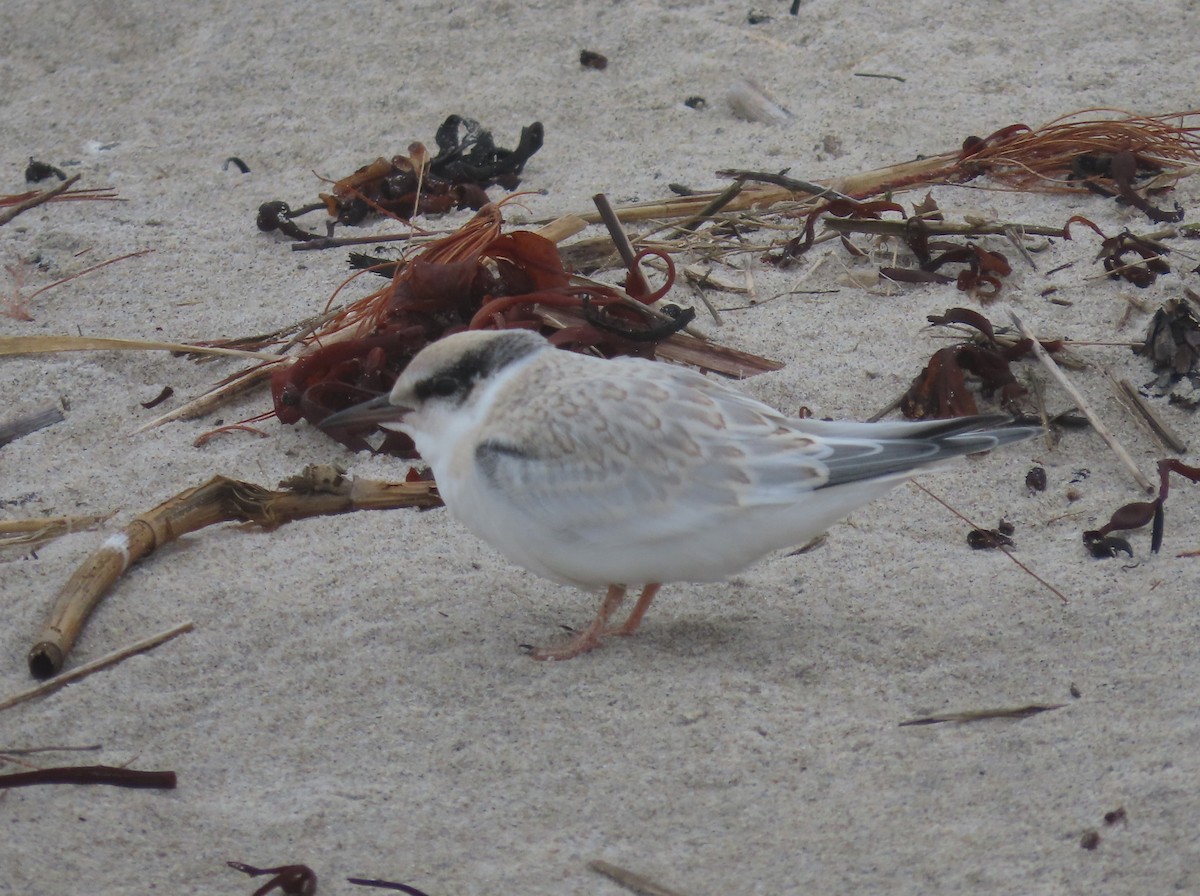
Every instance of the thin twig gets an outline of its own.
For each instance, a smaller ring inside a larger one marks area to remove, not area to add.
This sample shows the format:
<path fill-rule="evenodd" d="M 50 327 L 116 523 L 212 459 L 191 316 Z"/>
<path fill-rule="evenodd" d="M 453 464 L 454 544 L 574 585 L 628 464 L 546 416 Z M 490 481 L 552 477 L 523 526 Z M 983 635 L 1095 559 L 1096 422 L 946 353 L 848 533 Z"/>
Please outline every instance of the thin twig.
<path fill-rule="evenodd" d="M 1011 561 L 1061 600 L 1063 604 L 1069 603 L 1067 597 L 1060 591 L 1031 570 L 1028 566 L 1018 559 L 1005 547 L 1001 545 L 1000 549 Z M 922 484 L 914 480 L 910 480 L 911 484 L 924 492 L 973 529 L 978 529 L 982 528 Z"/>
<path fill-rule="evenodd" d="M 987 235 L 1005 236 L 1012 240 L 1015 234 L 1034 235 L 1063 238 L 1063 228 L 1044 225 L 1025 224 L 1009 222 L 975 223 L 962 223 L 922 220 L 920 226 L 929 236 L 962 236 L 967 237 Z M 840 234 L 859 232 L 903 238 L 910 232 L 911 220 L 889 220 L 862 218 L 827 218 L 821 222 L 824 227 Z"/>
<path fill-rule="evenodd" d="M 608 230 L 611 238 L 623 262 L 632 275 L 637 269 L 637 262 L 636 253 L 616 214 L 604 193 L 598 193 L 593 196 L 593 201 L 596 206 L 601 219 Z"/>
<path fill-rule="evenodd" d="M 402 233 L 383 234 L 375 236 L 319 237 L 305 241 L 292 243 L 290 247 L 293 252 L 322 250 L 368 244 L 378 244 L 390 242 L 415 241 L 421 238 L 428 238 L 428 233 Z"/>
<path fill-rule="evenodd" d="M 1092 426 L 1102 437 L 1120 460 L 1131 473 L 1140 487 L 1148 493 L 1153 493 L 1156 487 L 1140 471 L 1128 453 L 1090 406 L 1082 395 L 1041 345 L 1039 341 L 1015 313 L 1010 312 L 1010 316 L 1014 324 L 1024 337 L 1030 340 L 1033 353 L 1048 371 L 1072 397 L 1078 408 L 1088 419 Z"/>
<path fill-rule="evenodd" d="M 80 271 L 41 287 L 27 297 L 27 301 L 31 301 L 42 293 L 61 285 L 86 275 L 109 265 L 125 260 L 144 256 L 153 253 L 154 249 L 145 249 L 124 254 L 104 261 L 88 267 Z"/>
<path fill-rule="evenodd" d="M 850 197 L 830 187 L 770 172 L 760 172 L 737 169 L 724 169 L 717 172 L 718 176 L 736 178 L 739 182 L 752 181 L 780 187 L 792 192 L 804 193 L 818 199 L 849 199 Z"/>
<path fill-rule="evenodd" d="M 31 689 L 0 702 L 0 711 L 30 700 L 53 692 L 68 684 L 121 661 L 139 653 L 147 651 L 178 636 L 193 630 L 194 624 L 188 621 L 159 634 L 139 641 L 50 679 Z"/>
<path fill-rule="evenodd" d="M 744 188 L 744 181 L 737 180 L 720 193 L 697 214 L 677 227 L 676 234 L 692 232 L 704 222 L 709 219 L 730 203 Z"/>

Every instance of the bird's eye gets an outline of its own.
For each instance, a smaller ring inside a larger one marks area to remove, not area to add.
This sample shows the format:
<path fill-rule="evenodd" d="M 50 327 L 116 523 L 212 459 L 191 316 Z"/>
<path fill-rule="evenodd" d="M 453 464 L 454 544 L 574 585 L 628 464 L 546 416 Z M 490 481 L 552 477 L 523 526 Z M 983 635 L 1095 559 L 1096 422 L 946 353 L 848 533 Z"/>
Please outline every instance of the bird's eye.
<path fill-rule="evenodd" d="M 443 376 L 434 378 L 429 381 L 429 394 L 438 397 L 449 397 L 457 393 L 460 387 L 460 383 L 456 378 L 447 376 Z"/>

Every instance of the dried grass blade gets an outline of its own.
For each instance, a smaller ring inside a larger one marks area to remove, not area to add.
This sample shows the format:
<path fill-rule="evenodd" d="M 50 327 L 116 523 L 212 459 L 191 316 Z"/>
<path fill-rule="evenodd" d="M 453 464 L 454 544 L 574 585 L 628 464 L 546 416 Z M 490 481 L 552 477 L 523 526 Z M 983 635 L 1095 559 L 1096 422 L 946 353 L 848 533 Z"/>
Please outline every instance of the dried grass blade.
<path fill-rule="evenodd" d="M 0 357 L 75 351 L 164 351 L 245 358 L 259 360 L 273 360 L 275 356 L 242 350 L 192 344 L 133 339 L 75 336 L 36 335 L 32 336 L 0 336 Z"/>

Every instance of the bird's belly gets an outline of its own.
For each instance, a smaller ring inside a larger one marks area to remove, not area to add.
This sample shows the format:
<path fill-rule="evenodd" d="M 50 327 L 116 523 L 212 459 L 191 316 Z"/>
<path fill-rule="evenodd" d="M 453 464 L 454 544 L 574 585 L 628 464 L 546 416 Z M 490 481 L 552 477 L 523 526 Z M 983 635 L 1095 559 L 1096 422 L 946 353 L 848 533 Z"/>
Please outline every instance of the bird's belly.
<path fill-rule="evenodd" d="M 738 524 L 676 537 L 640 539 L 632 537 L 627 527 L 614 526 L 610 529 L 589 528 L 586 532 L 569 532 L 547 527 L 536 519 L 518 515 L 484 490 L 466 487 L 440 491 L 449 509 L 469 530 L 518 565 L 543 578 L 592 590 L 614 583 L 627 585 L 678 582 L 716 582 L 738 573 L 768 553 L 805 542 L 820 532 L 798 531 L 775 520 L 741 520 Z"/>
<path fill-rule="evenodd" d="M 814 491 L 793 504 L 753 507 L 710 507 L 696 510 L 694 527 L 678 534 L 639 536 L 639 520 L 630 518 L 608 524 L 591 523 L 585 530 L 569 531 L 553 528 L 531 515 L 521 514 L 475 477 L 447 478 L 439 488 L 449 510 L 470 530 L 515 563 L 535 574 L 560 582 L 594 590 L 614 583 L 628 585 L 679 582 L 718 582 L 738 573 L 769 553 L 802 545 L 825 532 L 831 524 L 894 487 L 896 481 L 859 483 Z"/>

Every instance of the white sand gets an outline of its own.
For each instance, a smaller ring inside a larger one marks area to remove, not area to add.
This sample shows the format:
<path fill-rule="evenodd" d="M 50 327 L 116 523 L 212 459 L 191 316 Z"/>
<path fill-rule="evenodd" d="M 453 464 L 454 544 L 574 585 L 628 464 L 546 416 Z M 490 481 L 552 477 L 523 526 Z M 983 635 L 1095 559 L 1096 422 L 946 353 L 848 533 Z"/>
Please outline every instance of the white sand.
<path fill-rule="evenodd" d="M 0 748 L 101 743 L 102 752 L 38 757 L 45 763 L 99 762 L 179 772 L 174 793 L 62 786 L 13 790 L 0 801 L 0 892 L 49 894 L 250 893 L 256 885 L 223 863 L 309 863 L 326 893 L 360 892 L 346 876 L 391 878 L 437 894 L 619 893 L 585 866 L 596 857 L 640 871 L 685 893 L 1148 893 L 1200 891 L 1200 628 L 1194 607 L 1200 560 L 1175 556 L 1196 546 L 1200 491 L 1180 485 L 1168 505 L 1167 550 L 1152 558 L 1146 533 L 1133 534 L 1137 563 L 1091 560 L 1078 538 L 1138 492 L 1094 432 L 1070 431 L 1056 450 L 1026 443 L 926 481 L 978 522 L 1014 521 L 1020 557 L 1071 598 L 1066 606 L 997 553 L 970 551 L 961 522 L 909 485 L 835 529 L 819 551 L 767 561 L 727 585 L 666 587 L 638 636 L 566 664 L 535 664 L 519 650 L 591 618 L 594 600 L 527 575 L 472 539 L 444 511 L 369 513 L 297 523 L 270 534 L 221 526 L 181 540 L 129 573 L 96 613 L 69 662 L 74 666 L 188 618 L 195 632 L 56 694 L 0 713 Z M 1195 2 L 888 4 L 811 0 L 792 18 L 783 2 L 762 5 L 773 21 L 750 27 L 745 5 L 714 3 L 297 3 L 85 4 L 48 0 L 0 8 L 0 192 L 19 192 L 28 155 L 83 173 L 83 187 L 113 186 L 124 202 L 42 206 L 0 229 L 0 261 L 41 257 L 25 291 L 126 251 L 155 250 L 38 296 L 31 324 L 0 318 L 0 334 L 78 334 L 185 340 L 254 334 L 312 314 L 345 275 L 345 251 L 298 254 L 252 225 L 260 201 L 307 201 L 328 177 L 425 140 L 450 112 L 479 118 L 505 146 L 534 119 L 546 124 L 546 146 L 526 168 L 529 219 L 586 210 L 598 190 L 620 203 L 666 196 L 668 182 L 720 188 L 720 167 L 780 170 L 818 181 L 956 147 L 963 137 L 1102 104 L 1153 114 L 1196 106 L 1200 10 Z M 0 698 L 30 686 L 24 659 L 56 591 L 85 556 L 138 513 L 218 472 L 271 485 L 310 462 L 346 462 L 359 476 L 398 477 L 402 463 L 351 455 L 310 427 L 267 426 L 269 440 L 233 434 L 193 448 L 198 434 L 270 407 L 262 391 L 204 419 L 133 435 L 156 412 L 139 407 L 169 383 L 180 403 L 238 367 L 231 360 L 199 365 L 161 353 L 81 353 L 3 360 L 4 414 L 65 397 L 67 420 L 0 449 L 0 499 L 5 517 L 117 512 L 110 523 L 0 564 Z M 727 313 L 720 340 L 788 363 L 745 387 L 773 403 L 839 417 L 865 417 L 895 397 L 941 342 L 923 326 L 925 315 L 971 301 L 948 286 L 863 291 L 844 282 L 848 254 L 829 247 L 784 274 L 753 263 L 759 299 L 796 289 L 836 289 Z M 1042 334 L 1115 341 L 1140 338 L 1149 316 L 1139 311 L 1122 327 L 1129 298 L 1156 306 L 1195 279 L 1195 246 L 1176 243 L 1175 272 L 1144 291 L 1098 277 L 1097 239 L 1082 235 L 1039 256 L 1040 273 L 1019 262 L 989 314 L 1003 322 L 1011 306 Z M 1083 212 L 1108 230 L 1152 228 L 1143 216 L 1097 198 L 1008 194 L 961 187 L 933 191 L 951 217 L 975 210 L 1045 224 Z M 1163 451 L 1118 406 L 1097 367 L 1073 376 L 1147 472 Z M 735 120 L 721 98 L 737 77 L 755 77 L 797 116 L 783 128 Z M 1025 720 L 898 728 L 914 715 L 1038 702 L 1069 705 Z M 1149 368 L 1124 348 L 1095 348 L 1087 357 L 1140 384 Z M 1030 497 L 1023 478 L 1035 457 L 1049 469 L 1050 489 Z M 1195 415 L 1170 407 L 1163 413 L 1195 446 L 1200 440 Z M 1193 178 L 1174 193 L 1194 221 L 1200 186 Z M 581 69 L 580 48 L 607 53 L 607 72 Z M 1129 824 L 1106 828 L 1102 815 L 1121 806 Z M 220 168 L 230 154 L 248 161 L 250 175 Z M 1039 294 L 1050 284 L 1073 306 L 1054 306 Z M 1093 852 L 1078 844 L 1093 827 L 1103 838 Z M 827 135 L 841 140 L 840 158 L 819 149 Z M 708 98 L 704 112 L 681 104 L 692 93 Z M 853 76 L 862 71 L 901 75 L 902 82 Z M 1070 403 L 1049 386 L 1051 408 Z"/>

